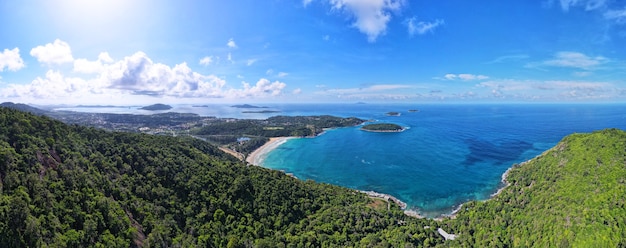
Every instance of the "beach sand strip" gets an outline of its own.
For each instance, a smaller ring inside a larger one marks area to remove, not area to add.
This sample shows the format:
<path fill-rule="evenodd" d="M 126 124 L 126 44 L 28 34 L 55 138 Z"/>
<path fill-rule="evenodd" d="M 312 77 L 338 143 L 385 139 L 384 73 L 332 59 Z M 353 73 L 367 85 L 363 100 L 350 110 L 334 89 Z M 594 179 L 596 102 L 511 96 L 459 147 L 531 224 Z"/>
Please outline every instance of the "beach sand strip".
<path fill-rule="evenodd" d="M 247 156 L 246 162 L 247 162 L 253 165 L 261 165 L 266 155 L 271 151 L 275 149 L 279 146 L 286 142 L 287 140 L 295 138 L 296 137 L 273 137 L 267 142 L 263 145 L 255 150 Z"/>

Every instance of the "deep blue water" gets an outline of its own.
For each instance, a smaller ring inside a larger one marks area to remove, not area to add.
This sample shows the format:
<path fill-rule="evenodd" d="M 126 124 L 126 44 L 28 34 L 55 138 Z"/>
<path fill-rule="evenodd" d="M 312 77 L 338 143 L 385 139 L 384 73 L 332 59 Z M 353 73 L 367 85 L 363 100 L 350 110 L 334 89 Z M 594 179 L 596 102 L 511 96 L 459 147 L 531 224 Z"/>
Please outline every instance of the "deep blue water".
<path fill-rule="evenodd" d="M 375 133 L 362 131 L 355 127 L 330 130 L 320 136 L 313 138 L 292 139 L 268 154 L 263 162 L 263 166 L 292 173 L 300 179 L 310 179 L 361 190 L 370 190 L 394 195 L 422 214 L 431 217 L 449 213 L 464 202 L 477 199 L 486 199 L 501 186 L 501 175 L 514 164 L 533 158 L 553 146 L 565 136 L 575 132 L 589 132 L 606 128 L 617 128 L 626 129 L 626 109 L 624 105 L 379 105 L 330 105 L 314 106 L 282 106 L 289 114 L 328 114 L 342 116 L 352 116 L 384 122 L 397 123 L 410 129 L 400 133 Z M 400 117 L 384 115 L 390 111 L 402 112 Z M 407 112 L 417 108 L 420 112 Z"/>
<path fill-rule="evenodd" d="M 394 195 L 422 214 L 431 217 L 449 213 L 464 202 L 476 199 L 486 199 L 501 186 L 501 175 L 514 164 L 533 158 L 553 146 L 565 136 L 577 132 L 588 132 L 608 128 L 626 129 L 626 104 L 550 105 L 525 104 L 489 105 L 357 104 L 270 104 L 268 109 L 281 111 L 280 115 L 319 115 L 324 114 L 345 117 L 355 116 L 360 118 L 399 124 L 410 128 L 402 133 L 374 133 L 362 131 L 355 127 L 330 130 L 320 136 L 313 138 L 292 139 L 269 153 L 263 162 L 263 166 L 292 173 L 300 179 L 310 179 L 361 190 L 371 190 Z M 277 114 L 243 114 L 242 110 L 224 105 L 211 105 L 199 108 L 188 105 L 175 105 L 171 111 L 196 113 L 205 116 L 263 119 Z M 74 108 L 69 110 L 97 112 L 148 114 L 155 112 L 139 110 L 135 107 L 119 108 Z M 391 111 L 401 112 L 401 116 L 396 117 L 384 115 Z M 419 112 L 408 112 L 409 109 L 419 109 Z"/>

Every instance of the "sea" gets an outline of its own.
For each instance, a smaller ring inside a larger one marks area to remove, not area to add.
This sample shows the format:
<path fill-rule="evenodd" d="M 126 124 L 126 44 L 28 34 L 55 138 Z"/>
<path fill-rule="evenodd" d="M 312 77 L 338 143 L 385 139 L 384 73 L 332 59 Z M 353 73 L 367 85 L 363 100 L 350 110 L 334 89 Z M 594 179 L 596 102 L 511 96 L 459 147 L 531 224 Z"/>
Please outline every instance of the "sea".
<path fill-rule="evenodd" d="M 268 168 L 284 171 L 302 180 L 312 180 L 365 191 L 374 191 L 391 195 L 407 203 L 407 208 L 427 217 L 438 217 L 450 214 L 463 203 L 474 200 L 486 200 L 503 186 L 502 174 L 514 165 L 533 158 L 554 146 L 564 137 L 573 133 L 584 133 L 609 128 L 626 129 L 626 104 L 422 104 L 268 104 L 263 110 L 281 111 L 277 113 L 242 113 L 242 109 L 234 108 L 227 105 L 177 105 L 169 112 L 190 112 L 205 116 L 237 118 L 263 119 L 276 115 L 330 115 L 342 117 L 358 117 L 370 123 L 394 123 L 406 128 L 404 132 L 390 133 L 367 132 L 360 130 L 360 126 L 331 129 L 316 137 L 290 139 L 263 156 L 261 165 Z M 63 108 L 83 112 L 149 113 L 133 107 L 105 109 L 92 108 Z M 399 116 L 389 116 L 388 112 L 398 112 Z"/>

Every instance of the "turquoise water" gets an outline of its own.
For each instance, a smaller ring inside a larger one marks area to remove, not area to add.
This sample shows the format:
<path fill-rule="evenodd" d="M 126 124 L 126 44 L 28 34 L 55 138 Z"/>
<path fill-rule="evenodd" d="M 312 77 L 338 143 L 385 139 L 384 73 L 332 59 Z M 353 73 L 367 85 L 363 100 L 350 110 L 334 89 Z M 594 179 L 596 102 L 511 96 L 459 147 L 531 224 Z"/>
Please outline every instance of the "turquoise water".
<path fill-rule="evenodd" d="M 288 172 L 303 180 L 308 179 L 363 190 L 372 190 L 393 195 L 407 203 L 409 207 L 429 217 L 450 213 L 462 203 L 473 199 L 486 199 L 501 186 L 501 175 L 514 164 L 533 158 L 553 146 L 566 135 L 576 132 L 589 132 L 606 128 L 626 129 L 626 104 L 620 104 L 555 105 L 521 104 L 493 105 L 407 104 L 256 104 L 281 113 L 242 113 L 244 109 L 233 108 L 228 104 L 209 104 L 205 107 L 194 107 L 189 104 L 181 104 L 168 111 L 139 111 L 138 106 L 59 109 L 92 112 L 147 114 L 166 112 L 179 112 L 194 113 L 204 116 L 263 119 L 276 115 L 332 115 L 344 117 L 354 116 L 359 118 L 399 124 L 410 128 L 402 133 L 374 133 L 361 131 L 356 127 L 331 130 L 316 138 L 292 139 L 270 152 L 263 162 L 263 166 Z M 396 118 L 384 114 L 391 111 L 401 112 L 401 116 Z M 419 109 L 419 112 L 409 112 L 408 109 Z"/>
<path fill-rule="evenodd" d="M 416 210 L 425 216 L 434 217 L 451 212 L 462 203 L 476 199 L 486 199 L 501 186 L 501 175 L 514 164 L 533 158 L 553 146 L 566 135 L 575 132 L 587 132 L 607 128 L 617 128 L 626 129 L 626 113 L 624 105 L 429 105 L 422 106 L 407 105 L 295 105 L 280 107 L 292 115 L 326 114 L 342 116 L 354 116 L 381 122 L 389 122 L 408 127 L 406 131 L 399 133 L 377 133 L 361 131 L 358 127 L 334 129 L 314 138 L 291 139 L 266 155 L 262 166 L 292 173 L 297 177 L 362 190 L 371 190 L 392 195 L 407 203 L 410 209 Z M 386 116 L 388 111 L 402 112 L 400 117 Z M 418 107 L 420 112 L 407 112 Z"/>

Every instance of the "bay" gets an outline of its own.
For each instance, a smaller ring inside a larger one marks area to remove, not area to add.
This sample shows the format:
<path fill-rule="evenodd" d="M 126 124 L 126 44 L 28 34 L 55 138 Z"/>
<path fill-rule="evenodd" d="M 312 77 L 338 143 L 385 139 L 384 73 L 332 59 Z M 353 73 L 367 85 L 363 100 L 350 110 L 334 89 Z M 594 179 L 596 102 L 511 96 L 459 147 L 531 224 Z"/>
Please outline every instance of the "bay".
<path fill-rule="evenodd" d="M 488 199 L 501 185 L 501 175 L 513 165 L 535 157 L 553 146 L 566 135 L 577 132 L 589 132 L 606 128 L 626 129 L 626 111 L 623 105 L 550 105 L 530 104 L 482 105 L 331 105 L 313 108 L 300 106 L 289 113 L 305 114 L 314 112 L 342 116 L 354 116 L 379 122 L 393 123 L 408 127 L 406 131 L 398 133 L 380 133 L 366 132 L 354 127 L 330 130 L 320 136 L 313 138 L 292 139 L 265 155 L 262 166 L 287 172 L 303 180 L 308 179 L 367 191 L 371 190 L 392 195 L 407 203 L 408 208 L 428 217 L 436 217 L 450 213 L 461 204 L 468 201 Z M 401 116 L 385 116 L 388 111 L 400 112 Z M 418 108 L 418 112 L 407 111 Z"/>

